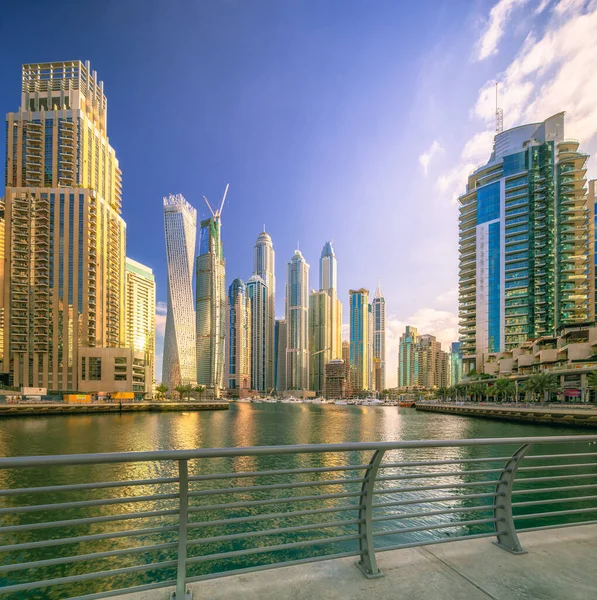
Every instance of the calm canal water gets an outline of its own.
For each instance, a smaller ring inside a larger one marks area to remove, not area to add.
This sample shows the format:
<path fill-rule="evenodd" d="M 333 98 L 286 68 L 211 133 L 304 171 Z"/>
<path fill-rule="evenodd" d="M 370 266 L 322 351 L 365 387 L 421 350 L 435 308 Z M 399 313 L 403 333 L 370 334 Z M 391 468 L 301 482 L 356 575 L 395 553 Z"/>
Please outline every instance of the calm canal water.
<path fill-rule="evenodd" d="M 33 417 L 0 420 L 0 456 L 95 453 L 215 447 L 321 443 L 592 434 L 595 429 L 553 427 L 486 420 L 388 407 L 368 407 L 272 404 L 236 404 L 227 411 L 176 413 Z M 38 569 L 0 573 L 0 598 L 57 599 L 174 577 L 174 569 L 111 578 L 108 584 L 98 581 L 3 596 L 2 587 L 39 577 L 50 578 L 168 560 L 175 556 L 169 549 L 155 552 Z M 325 514 L 306 517 L 307 521 L 283 516 L 266 522 L 211 527 L 209 520 L 345 505 L 352 499 L 332 499 L 244 508 L 242 502 L 272 497 L 271 491 L 265 497 L 256 492 L 214 495 L 193 498 L 195 506 L 226 502 L 242 504 L 228 511 L 204 510 L 191 514 L 191 521 L 207 523 L 190 533 L 193 538 L 241 533 L 257 528 L 292 527 L 300 524 L 355 519 L 356 513 Z M 65 493 L 31 497 L 0 497 L 0 523 L 6 527 L 54 520 L 116 515 L 139 510 L 162 510 L 176 507 L 175 499 L 69 509 L 59 516 L 49 511 L 11 515 L 10 508 L 21 505 L 176 492 L 165 484 L 158 489 L 154 486 Z M 174 464 L 166 463 L 144 463 L 132 465 L 109 465 L 0 471 L 0 489 L 20 487 L 175 476 Z M 459 508 L 469 508 L 465 514 L 411 518 L 407 521 L 379 521 L 378 531 L 491 517 L 489 510 L 469 510 L 492 502 L 490 498 L 473 499 L 453 497 L 492 490 L 488 488 L 471 487 L 453 490 L 389 493 L 379 499 L 388 502 L 413 498 L 431 499 L 452 495 L 452 500 L 379 510 L 378 514 Z M 198 474 L 337 465 L 368 462 L 369 456 L 353 452 L 349 455 L 270 456 L 230 459 L 217 459 L 189 465 L 191 474 Z M 58 546 L 43 550 L 31 549 L 0 555 L 0 564 L 43 559 L 175 541 L 177 532 Z M 197 544 L 190 548 L 191 557 L 355 533 L 355 524 L 339 525 L 333 528 L 246 539 Z M 356 549 L 354 540 L 269 554 L 204 561 L 190 568 L 191 576 L 271 562 Z M 0 545 L 174 524 L 167 516 L 158 518 L 41 530 L 30 530 L 0 536 Z M 517 448 L 510 446 L 490 449 L 480 447 L 388 452 L 386 462 L 507 456 Z M 379 538 L 379 546 L 408 543 L 412 541 L 490 531 L 493 524 L 467 525 L 431 531 L 388 535 Z M 497 474 L 468 475 L 429 481 L 383 482 L 384 487 L 471 482 L 497 478 Z M 342 486 L 280 490 L 276 497 L 360 490 L 359 483 L 347 483 Z M 573 452 L 597 452 L 597 445 L 564 445 L 538 447 L 534 454 Z M 277 479 L 258 477 L 237 480 L 237 485 L 247 486 L 291 481 L 277 475 Z M 518 521 L 518 526 L 531 527 L 567 521 L 565 517 Z M 357 472 L 303 475 L 301 480 L 357 477 Z M 571 505 L 553 504 L 527 508 L 525 513 L 563 510 Z M 194 490 L 231 486 L 230 482 L 196 482 Z M 581 473 L 596 473 L 594 456 L 572 461 L 586 463 Z M 517 497 L 525 501 L 554 498 L 553 494 L 537 492 Z M 525 473 L 524 477 L 563 475 L 566 469 L 552 470 Z M 597 476 L 589 479 L 583 478 L 565 481 L 568 485 L 597 483 Z M 560 498 L 596 494 L 595 490 L 560 493 Z M 490 465 L 469 463 L 465 470 L 496 468 L 502 461 Z M 518 487 L 530 489 L 563 484 L 531 482 Z M 596 512 L 567 517 L 572 521 L 596 519 Z M 594 499 L 574 503 L 574 508 L 595 507 Z M 386 475 L 418 472 L 402 468 L 385 470 Z M 436 470 L 444 472 L 459 470 L 461 466 L 436 466 Z M 550 466 L 554 461 L 534 460 L 528 464 Z"/>

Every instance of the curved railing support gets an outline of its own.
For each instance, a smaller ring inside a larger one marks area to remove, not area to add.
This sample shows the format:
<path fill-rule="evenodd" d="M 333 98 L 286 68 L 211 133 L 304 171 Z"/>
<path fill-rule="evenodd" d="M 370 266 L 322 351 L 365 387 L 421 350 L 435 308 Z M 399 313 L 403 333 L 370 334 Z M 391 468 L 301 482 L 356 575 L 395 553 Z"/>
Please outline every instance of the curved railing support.
<path fill-rule="evenodd" d="M 525 444 L 516 451 L 504 466 L 497 483 L 496 488 L 494 515 L 496 520 L 495 527 L 497 534 L 497 540 L 493 542 L 501 548 L 515 554 L 523 554 L 527 552 L 522 549 L 519 541 L 513 519 L 512 506 L 512 490 L 516 473 L 521 461 L 533 445 Z"/>
<path fill-rule="evenodd" d="M 188 477 L 188 460 L 178 460 L 179 484 L 179 529 L 178 542 L 177 575 L 176 591 L 171 593 L 171 600 L 192 600 L 192 592 L 187 588 L 186 583 L 187 540 L 188 530 L 188 490 L 189 486 Z"/>
<path fill-rule="evenodd" d="M 360 548 L 360 559 L 357 566 L 367 578 L 375 578 L 382 577 L 383 573 L 378 569 L 376 560 L 372 524 L 372 511 L 373 493 L 378 469 L 385 452 L 386 451 L 382 449 L 375 451 L 366 470 L 361 490 L 359 516 L 359 533 L 361 536 L 359 540 Z"/>

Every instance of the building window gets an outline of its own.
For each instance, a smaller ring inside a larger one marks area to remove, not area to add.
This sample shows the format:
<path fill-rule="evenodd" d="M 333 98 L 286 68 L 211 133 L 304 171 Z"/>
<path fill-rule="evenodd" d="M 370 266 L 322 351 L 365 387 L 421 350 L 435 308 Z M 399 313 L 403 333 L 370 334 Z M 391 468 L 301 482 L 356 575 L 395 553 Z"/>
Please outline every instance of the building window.
<path fill-rule="evenodd" d="M 86 357 L 82 357 L 81 366 L 81 379 L 84 380 L 86 379 Z"/>
<path fill-rule="evenodd" d="M 98 381 L 102 379 L 101 372 L 101 357 L 89 357 L 89 381 Z"/>

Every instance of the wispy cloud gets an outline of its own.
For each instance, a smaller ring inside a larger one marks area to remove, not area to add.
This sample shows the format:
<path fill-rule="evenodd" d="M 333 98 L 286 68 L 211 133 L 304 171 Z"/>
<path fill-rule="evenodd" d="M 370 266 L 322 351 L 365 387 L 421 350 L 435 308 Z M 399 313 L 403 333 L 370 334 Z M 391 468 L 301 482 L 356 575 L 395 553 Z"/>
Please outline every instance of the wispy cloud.
<path fill-rule="evenodd" d="M 497 53 L 499 44 L 506 30 L 506 26 L 514 10 L 520 6 L 526 4 L 529 0 L 500 0 L 491 9 L 487 23 L 480 38 L 477 43 L 475 50 L 475 56 L 476 60 L 480 61 L 485 59 L 492 55 Z"/>
<path fill-rule="evenodd" d="M 165 332 L 165 327 L 167 308 L 167 304 L 164 302 L 158 302 L 156 306 L 156 330 L 157 336 L 163 337 Z"/>
<path fill-rule="evenodd" d="M 419 162 L 423 169 L 425 175 L 427 175 L 431 161 L 436 154 L 443 151 L 443 149 L 438 141 L 434 140 L 428 150 L 422 153 L 419 157 Z"/>

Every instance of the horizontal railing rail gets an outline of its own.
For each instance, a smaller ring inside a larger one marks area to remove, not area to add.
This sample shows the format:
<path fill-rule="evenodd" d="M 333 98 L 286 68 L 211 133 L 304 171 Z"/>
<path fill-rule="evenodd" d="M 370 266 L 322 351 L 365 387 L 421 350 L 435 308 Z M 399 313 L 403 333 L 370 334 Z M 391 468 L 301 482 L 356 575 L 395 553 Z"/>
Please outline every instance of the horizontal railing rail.
<path fill-rule="evenodd" d="M 174 586 L 177 599 L 190 598 L 188 584 L 209 578 L 343 557 L 357 557 L 360 570 L 368 577 L 381 577 L 376 558 L 379 552 L 469 539 L 494 538 L 497 545 L 513 553 L 524 552 L 518 537 L 519 532 L 597 522 L 597 435 L 449 440 L 419 440 L 395 442 L 299 445 L 5 458 L 0 459 L 0 597 L 12 600 L 34 593 L 53 598 L 96 599 Z"/>

